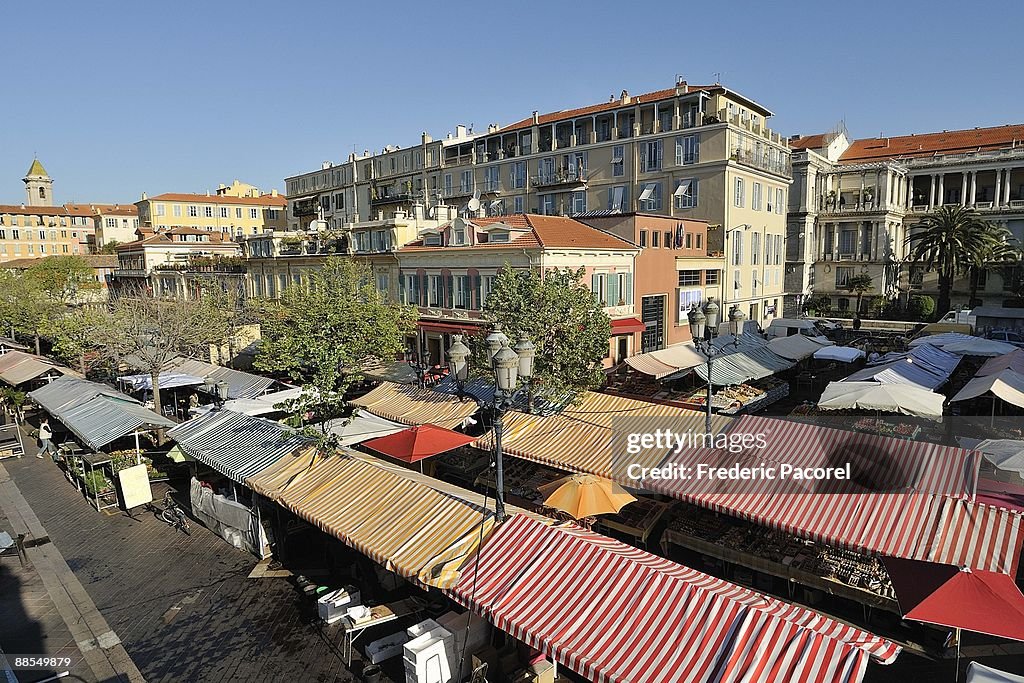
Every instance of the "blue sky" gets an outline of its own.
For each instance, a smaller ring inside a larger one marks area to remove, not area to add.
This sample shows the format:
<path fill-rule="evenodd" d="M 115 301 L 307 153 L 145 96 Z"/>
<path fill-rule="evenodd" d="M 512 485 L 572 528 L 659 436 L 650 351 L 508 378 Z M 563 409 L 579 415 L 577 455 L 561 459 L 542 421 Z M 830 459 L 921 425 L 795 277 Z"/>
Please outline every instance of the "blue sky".
<path fill-rule="evenodd" d="M 0 203 L 23 201 L 22 178 L 36 153 L 54 178 L 57 201 L 135 202 L 142 192 L 203 191 L 238 178 L 262 187 L 283 189 L 283 177 L 345 158 L 351 151 L 414 144 L 423 130 L 440 137 L 462 122 L 483 130 L 489 122 L 510 123 L 530 114 L 601 102 L 625 88 L 634 94 L 671 86 L 677 72 L 693 84 L 720 81 L 774 110 L 773 128 L 785 134 L 821 132 L 843 120 L 855 138 L 1024 122 L 1024 79 L 1018 57 L 1024 2 L 993 0 L 977 7 L 949 0 L 845 3 L 811 2 L 518 2 L 514 3 L 298 2 L 89 2 L 53 1 L 0 3 L 0 25 L 5 26 L 0 63 L 7 94 L 0 109 Z"/>

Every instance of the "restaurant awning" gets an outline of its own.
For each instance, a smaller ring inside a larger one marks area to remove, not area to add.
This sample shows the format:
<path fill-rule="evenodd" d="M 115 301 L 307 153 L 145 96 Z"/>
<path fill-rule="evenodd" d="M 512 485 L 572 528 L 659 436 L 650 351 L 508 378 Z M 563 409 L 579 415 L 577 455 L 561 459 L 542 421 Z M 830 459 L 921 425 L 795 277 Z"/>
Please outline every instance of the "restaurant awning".
<path fill-rule="evenodd" d="M 1024 596 L 1017 587 L 1014 578 L 1005 574 L 979 570 L 970 570 L 948 565 L 886 557 L 882 560 L 891 580 L 904 619 L 967 630 L 978 633 L 1024 641 Z"/>
<path fill-rule="evenodd" d="M 787 464 L 797 467 L 835 467 L 850 462 L 853 482 L 824 482 L 755 478 L 741 481 L 699 480 L 644 480 L 643 486 L 697 505 L 805 538 L 860 551 L 952 564 L 1006 573 L 1015 571 L 1024 534 L 1020 512 L 974 502 L 980 454 L 963 449 L 826 428 L 817 425 L 745 415 L 734 422 L 731 432 L 762 435 L 765 446 L 733 454 L 711 449 L 683 449 L 666 457 L 661 466 L 689 467 L 694 473 L 699 465 L 754 467 L 766 464 Z"/>
<path fill-rule="evenodd" d="M 835 410 L 852 409 L 871 410 L 917 416 L 933 419 L 941 419 L 943 412 L 944 396 L 912 385 L 884 384 L 873 382 L 830 382 L 817 402 L 817 408 L 824 410 Z"/>
<path fill-rule="evenodd" d="M 446 494 L 352 454 L 344 453 L 323 455 L 310 449 L 281 459 L 278 463 L 245 482 L 255 491 L 277 502 L 325 532 L 334 536 L 399 575 L 427 586 L 448 588 L 456 582 L 460 565 L 476 548 L 480 538 L 486 538 L 493 526 L 493 514 L 464 500 Z"/>
<path fill-rule="evenodd" d="M 768 341 L 767 347 L 775 353 L 790 360 L 799 361 L 812 356 L 819 350 L 825 347 L 832 346 L 833 342 L 824 337 L 810 337 L 805 335 L 797 334 L 784 337 L 777 337 Z"/>
<path fill-rule="evenodd" d="M 220 409 L 178 425 L 168 432 L 168 436 L 176 441 L 179 449 L 196 460 L 209 466 L 235 482 L 244 483 L 245 479 L 260 472 L 295 450 L 308 444 L 309 440 L 288 427 L 266 419 Z"/>
<path fill-rule="evenodd" d="M 24 383 L 41 377 L 49 373 L 53 375 L 68 375 L 80 378 L 80 374 L 42 357 L 16 350 L 10 350 L 0 356 L 0 380 L 12 387 L 16 387 Z"/>
<path fill-rule="evenodd" d="M 111 443 L 138 430 L 145 430 L 157 427 L 173 427 L 175 422 L 146 408 L 137 400 L 105 385 L 69 376 L 63 376 L 30 393 L 30 397 L 52 416 L 66 426 L 84 445 L 95 450 L 99 450 Z"/>
<path fill-rule="evenodd" d="M 639 319 L 634 316 L 629 318 L 615 319 L 611 321 L 611 335 L 632 334 L 630 333 L 642 332 L 646 329 L 646 325 Z"/>
<path fill-rule="evenodd" d="M 691 341 L 669 346 L 663 349 L 635 355 L 625 359 L 626 363 L 638 371 L 655 377 L 659 379 L 680 371 L 690 369 L 706 362 L 705 356 L 696 350 Z"/>
<path fill-rule="evenodd" d="M 1004 369 L 996 374 L 974 377 L 950 400 L 956 402 L 967 400 L 978 397 L 990 392 L 1004 401 L 1020 407 L 1024 407 L 1024 375 L 1010 369 Z"/>
<path fill-rule="evenodd" d="M 518 514 L 497 529 L 475 557 L 466 563 L 453 595 L 502 629 L 593 682 L 657 683 L 661 681 L 742 681 L 855 682 L 863 678 L 869 659 L 885 664 L 893 662 L 902 648 L 879 637 L 811 611 L 721 580 L 573 525 L 548 526 Z"/>
<path fill-rule="evenodd" d="M 831 346 L 818 349 L 813 355 L 814 358 L 820 360 L 833 360 L 847 363 L 851 363 L 866 356 L 864 351 L 853 347 L 839 346 Z"/>
<path fill-rule="evenodd" d="M 349 402 L 381 417 L 408 425 L 432 423 L 448 428 L 456 427 L 478 410 L 477 404 L 472 400 L 461 400 L 455 396 L 437 391 L 387 382 L 383 382 L 368 393 Z"/>
<path fill-rule="evenodd" d="M 409 463 L 414 463 L 474 442 L 477 438 L 430 424 L 424 424 L 405 429 L 391 434 L 364 441 L 362 445 L 384 455 Z"/>

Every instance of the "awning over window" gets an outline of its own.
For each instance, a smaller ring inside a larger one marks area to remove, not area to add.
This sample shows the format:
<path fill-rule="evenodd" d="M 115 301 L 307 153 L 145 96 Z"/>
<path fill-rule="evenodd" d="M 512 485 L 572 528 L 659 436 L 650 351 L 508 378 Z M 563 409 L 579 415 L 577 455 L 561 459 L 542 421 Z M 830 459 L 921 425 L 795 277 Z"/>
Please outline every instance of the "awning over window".
<path fill-rule="evenodd" d="M 630 318 L 616 319 L 611 321 L 611 335 L 617 335 L 635 333 L 644 331 L 646 326 L 641 320 L 635 317 Z"/>
<path fill-rule="evenodd" d="M 479 507 L 369 462 L 367 458 L 343 453 L 324 455 L 307 451 L 282 458 L 277 464 L 245 482 L 255 491 L 273 500 L 397 574 L 427 586 L 446 588 L 456 583 L 459 565 L 476 549 L 480 537 L 486 538 L 493 527 L 493 515 Z"/>
<path fill-rule="evenodd" d="M 894 661 L 902 648 L 877 636 L 802 608 L 707 575 L 573 525 L 549 526 L 517 514 L 495 531 L 473 560 L 468 561 L 453 592 L 455 597 L 515 637 L 531 645 L 587 679 L 601 683 L 627 681 L 638 683 L 677 680 L 710 682 L 741 679 L 746 681 L 861 682 L 870 659 L 886 665 Z"/>
<path fill-rule="evenodd" d="M 649 200 L 652 196 L 655 190 L 656 185 L 653 183 L 646 183 L 643 190 L 638 198 L 638 201 L 644 201 Z"/>
<path fill-rule="evenodd" d="M 353 404 L 363 407 L 373 414 L 408 425 L 432 423 L 451 429 L 461 424 L 478 410 L 474 400 L 461 400 L 456 396 L 426 389 L 383 382 L 364 396 L 349 401 Z"/>
<path fill-rule="evenodd" d="M 686 197 L 691 196 L 692 180 L 681 180 L 673 194 L 677 197 Z"/>

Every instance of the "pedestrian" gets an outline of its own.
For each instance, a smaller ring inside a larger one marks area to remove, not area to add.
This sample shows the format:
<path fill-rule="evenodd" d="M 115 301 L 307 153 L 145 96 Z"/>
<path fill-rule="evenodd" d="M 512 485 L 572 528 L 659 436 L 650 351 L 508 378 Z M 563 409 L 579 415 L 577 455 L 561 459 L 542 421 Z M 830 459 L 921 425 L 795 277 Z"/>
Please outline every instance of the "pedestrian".
<path fill-rule="evenodd" d="M 42 459 L 44 453 L 48 453 L 56 464 L 58 451 L 52 442 L 53 434 L 47 418 L 43 418 L 38 431 L 38 435 L 40 446 L 40 450 L 35 457 Z"/>

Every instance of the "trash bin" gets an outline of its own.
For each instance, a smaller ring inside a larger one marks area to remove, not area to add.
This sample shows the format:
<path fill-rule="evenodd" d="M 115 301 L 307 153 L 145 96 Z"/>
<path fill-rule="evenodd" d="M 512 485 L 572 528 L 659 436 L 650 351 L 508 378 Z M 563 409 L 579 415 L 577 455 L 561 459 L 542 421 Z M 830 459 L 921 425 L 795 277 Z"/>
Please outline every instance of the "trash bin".
<path fill-rule="evenodd" d="M 363 668 L 362 675 L 362 680 L 366 683 L 377 683 L 380 681 L 382 672 L 380 666 L 373 664 L 368 664 Z"/>

